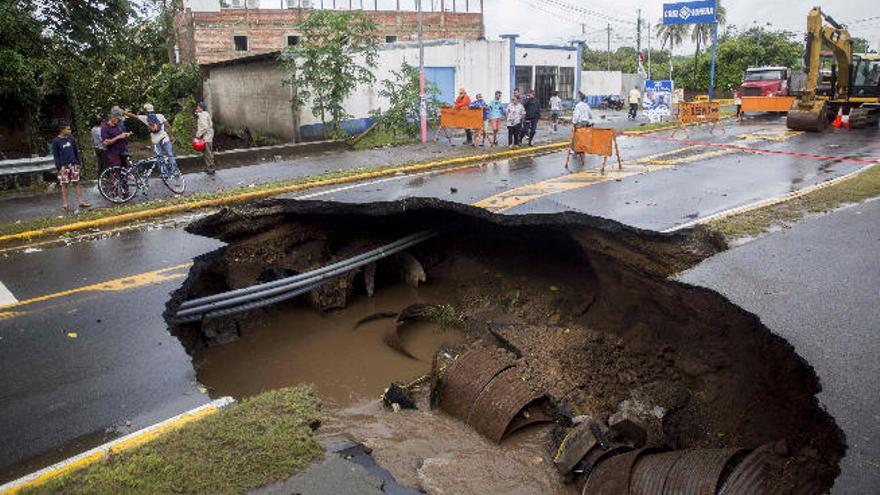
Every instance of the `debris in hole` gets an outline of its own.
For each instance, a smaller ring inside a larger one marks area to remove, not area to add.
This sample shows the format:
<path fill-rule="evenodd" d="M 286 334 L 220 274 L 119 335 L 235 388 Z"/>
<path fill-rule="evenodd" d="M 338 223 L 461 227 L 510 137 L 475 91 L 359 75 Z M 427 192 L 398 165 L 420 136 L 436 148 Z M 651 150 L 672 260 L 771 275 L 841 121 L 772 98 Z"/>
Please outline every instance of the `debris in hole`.
<path fill-rule="evenodd" d="M 402 409 L 417 409 L 416 404 L 409 390 L 401 384 L 397 382 L 394 382 L 386 389 L 382 396 L 382 400 L 386 407 L 393 407 L 396 405 Z"/>
<path fill-rule="evenodd" d="M 601 465 L 641 444 L 676 449 L 732 449 L 742 456 L 738 448 L 785 439 L 792 453 L 783 455 L 786 479 L 804 478 L 803 486 L 831 487 L 843 449 L 841 433 L 814 399 L 819 387 L 814 374 L 786 342 L 772 334 L 759 320 L 715 293 L 666 279 L 720 248 L 694 231 L 665 235 L 633 229 L 601 219 L 575 214 L 505 217 L 435 201 L 409 200 L 368 206 L 276 201 L 226 211 L 199 221 L 190 231 L 222 237 L 229 246 L 197 260 L 189 278 L 170 304 L 251 284 L 267 267 L 280 266 L 299 272 L 313 269 L 352 252 L 352 246 L 384 244 L 405 234 L 439 225 L 454 225 L 456 229 L 412 250 L 413 270 L 403 270 L 398 259 L 378 263 L 372 285 L 375 293 L 397 277 L 422 285 L 419 269 L 434 284 L 450 284 L 458 293 L 453 303 L 469 343 L 463 349 L 446 350 L 435 357 L 431 401 L 490 438 L 501 440 L 518 426 L 538 417 L 608 418 L 611 427 L 603 448 L 594 444 L 570 471 L 599 476 Z M 172 328 L 189 351 L 209 342 L 203 325 Z M 676 456 L 652 451 L 635 456 L 631 488 L 641 481 L 635 472 L 651 459 Z M 523 389 L 504 392 L 502 401 L 476 408 L 481 396 L 503 386 Z M 464 356 L 478 351 L 507 357 L 468 364 Z M 348 304 L 361 274 L 354 273 L 349 283 L 338 286 Z M 474 410 L 497 410 L 498 414 L 482 414 L 484 424 L 476 420 Z M 729 459 L 730 476 L 731 481 L 740 464 Z M 664 483 L 673 461 L 666 472 L 650 474 Z M 530 393 L 544 399 L 529 403 Z M 508 350 L 493 349 L 497 342 Z"/>
<path fill-rule="evenodd" d="M 406 251 L 402 251 L 394 256 L 394 261 L 398 264 L 400 277 L 404 282 L 412 287 L 417 288 L 421 284 L 427 282 L 427 277 L 423 267 L 419 261 L 410 253 Z"/>

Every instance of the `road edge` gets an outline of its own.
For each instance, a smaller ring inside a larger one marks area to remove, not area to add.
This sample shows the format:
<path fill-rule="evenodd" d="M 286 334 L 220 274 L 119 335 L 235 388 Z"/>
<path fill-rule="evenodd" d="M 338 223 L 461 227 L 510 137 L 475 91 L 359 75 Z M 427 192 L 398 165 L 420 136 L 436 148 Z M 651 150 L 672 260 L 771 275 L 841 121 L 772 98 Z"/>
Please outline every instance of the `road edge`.
<path fill-rule="evenodd" d="M 222 397 L 211 402 L 182 413 L 79 454 L 0 486 L 0 495 L 12 495 L 24 489 L 41 485 L 61 475 L 81 469 L 108 455 L 129 450 L 149 442 L 168 432 L 216 413 L 236 402 L 232 397 Z"/>
<path fill-rule="evenodd" d="M 159 217 L 206 208 L 230 205 L 310 189 L 348 183 L 457 165 L 472 164 L 545 152 L 554 151 L 565 148 L 568 144 L 566 140 L 548 144 L 493 153 L 461 157 L 425 163 L 420 163 L 365 172 L 342 177 L 319 180 L 277 187 L 220 198 L 198 200 L 184 203 L 72 223 L 0 236 L 0 245 L 21 241 L 28 242 L 35 239 L 77 231 L 97 228 Z"/>

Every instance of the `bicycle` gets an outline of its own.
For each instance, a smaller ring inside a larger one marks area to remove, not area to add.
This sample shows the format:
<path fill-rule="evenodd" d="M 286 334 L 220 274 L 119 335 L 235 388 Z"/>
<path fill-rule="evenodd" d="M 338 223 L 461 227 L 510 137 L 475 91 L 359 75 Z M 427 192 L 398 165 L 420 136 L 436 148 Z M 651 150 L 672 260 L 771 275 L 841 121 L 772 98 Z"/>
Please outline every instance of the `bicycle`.
<path fill-rule="evenodd" d="M 107 200 L 114 203 L 124 203 L 130 201 L 140 189 L 146 195 L 150 186 L 149 179 L 157 165 L 159 164 L 160 176 L 164 184 L 175 194 L 182 194 L 185 189 L 185 180 L 178 167 L 169 165 L 166 157 L 159 155 L 149 158 L 140 160 L 130 165 L 108 167 L 99 175 L 98 188 L 102 196 Z"/>

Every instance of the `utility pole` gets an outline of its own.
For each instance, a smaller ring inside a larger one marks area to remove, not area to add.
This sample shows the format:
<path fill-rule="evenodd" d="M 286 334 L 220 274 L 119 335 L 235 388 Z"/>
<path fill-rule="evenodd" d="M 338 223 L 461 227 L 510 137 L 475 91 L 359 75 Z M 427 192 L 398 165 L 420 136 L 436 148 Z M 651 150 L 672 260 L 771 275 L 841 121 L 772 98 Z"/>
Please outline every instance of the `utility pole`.
<path fill-rule="evenodd" d="M 636 56 L 636 69 L 637 73 L 641 73 L 642 64 L 641 63 L 641 29 L 642 25 L 641 16 L 641 9 L 637 9 L 637 20 L 636 47 L 637 51 Z"/>
<path fill-rule="evenodd" d="M 611 45 L 610 41 L 611 35 L 611 28 L 610 23 L 607 23 L 606 31 L 607 35 L 607 71 L 611 71 Z"/>
<path fill-rule="evenodd" d="M 651 27 L 650 23 L 646 23 L 647 31 L 647 67 L 648 79 L 653 80 L 652 74 L 651 61 Z"/>
<path fill-rule="evenodd" d="M 423 24 L 422 5 L 422 0 L 418 0 L 418 31 L 419 53 L 419 74 L 420 96 L 420 118 L 421 140 L 422 144 L 427 143 L 427 114 L 425 88 L 426 83 L 425 79 L 424 64 Z"/>
<path fill-rule="evenodd" d="M 586 34 L 586 25 L 585 23 L 581 23 L 582 32 L 582 36 L 583 38 Z"/>

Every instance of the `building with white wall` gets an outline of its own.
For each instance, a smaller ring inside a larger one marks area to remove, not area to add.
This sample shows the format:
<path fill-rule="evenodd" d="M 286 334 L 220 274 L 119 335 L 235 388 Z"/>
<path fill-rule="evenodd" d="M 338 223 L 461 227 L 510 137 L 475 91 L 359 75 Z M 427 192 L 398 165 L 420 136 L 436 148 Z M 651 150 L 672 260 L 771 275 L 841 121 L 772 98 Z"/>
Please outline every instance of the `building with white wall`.
<path fill-rule="evenodd" d="M 517 44 L 514 36 L 506 36 L 499 40 L 434 40 L 424 42 L 424 59 L 426 78 L 439 88 L 441 102 L 452 103 L 459 87 L 464 87 L 472 97 L 479 92 L 488 100 L 497 91 L 501 91 L 505 101 L 509 100 L 512 87 L 536 89 L 539 99 L 545 107 L 552 91 L 559 91 L 562 99 L 573 100 L 580 83 L 579 46 Z M 323 135 L 320 119 L 309 111 L 307 103 L 295 116 L 290 105 L 290 88 L 282 84 L 285 76 L 278 68 L 276 61 L 279 51 L 203 65 L 205 76 L 204 97 L 216 122 L 227 127 L 249 129 L 291 140 L 295 138 L 294 128 L 298 126 L 302 140 L 318 139 Z M 347 112 L 355 117 L 342 127 L 355 134 L 372 124 L 371 112 L 387 107 L 388 102 L 378 94 L 381 81 L 392 78 L 392 71 L 398 71 L 404 63 L 415 66 L 419 63 L 419 48 L 416 42 L 385 43 L 379 46 L 378 66 L 372 70 L 377 83 L 359 87 L 344 103 Z"/>

